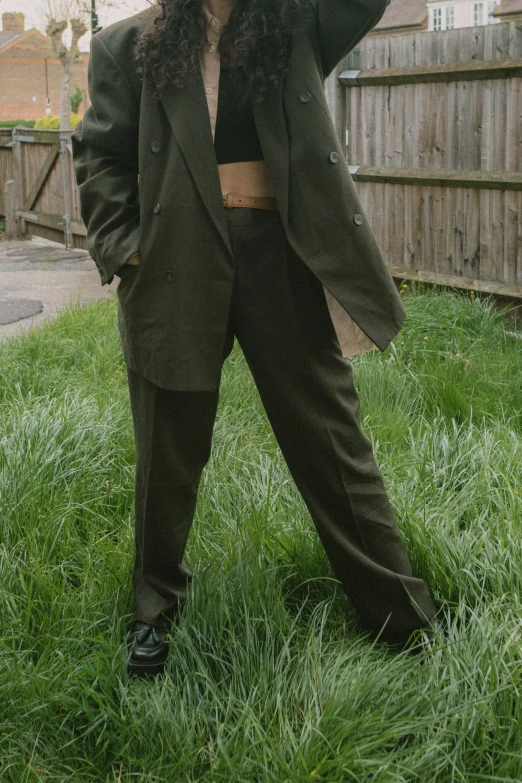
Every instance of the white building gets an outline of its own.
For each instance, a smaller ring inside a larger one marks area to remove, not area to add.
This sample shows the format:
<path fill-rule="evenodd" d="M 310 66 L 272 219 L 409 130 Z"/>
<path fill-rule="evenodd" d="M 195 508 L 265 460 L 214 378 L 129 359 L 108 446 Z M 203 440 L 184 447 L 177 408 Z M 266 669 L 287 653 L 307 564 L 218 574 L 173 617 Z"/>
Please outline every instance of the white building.
<path fill-rule="evenodd" d="M 503 22 L 522 22 L 522 0 L 391 0 L 378 24 L 370 31 L 369 36 L 432 31 L 492 24 Z"/>
<path fill-rule="evenodd" d="M 496 0 L 429 0 L 427 4 L 428 14 L 428 31 L 448 29 L 497 23 L 501 20 L 491 15 L 493 11 L 500 3 Z"/>

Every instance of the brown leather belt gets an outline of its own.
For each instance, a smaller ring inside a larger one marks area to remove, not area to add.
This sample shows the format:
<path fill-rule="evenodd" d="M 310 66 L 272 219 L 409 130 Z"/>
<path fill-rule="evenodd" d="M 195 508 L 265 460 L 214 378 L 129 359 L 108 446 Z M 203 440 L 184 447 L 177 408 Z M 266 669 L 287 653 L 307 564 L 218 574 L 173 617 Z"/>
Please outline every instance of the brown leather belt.
<path fill-rule="evenodd" d="M 235 194 L 233 193 L 223 194 L 223 203 L 225 208 L 240 207 L 244 207 L 274 210 L 278 210 L 278 206 L 275 197 L 253 197 Z"/>

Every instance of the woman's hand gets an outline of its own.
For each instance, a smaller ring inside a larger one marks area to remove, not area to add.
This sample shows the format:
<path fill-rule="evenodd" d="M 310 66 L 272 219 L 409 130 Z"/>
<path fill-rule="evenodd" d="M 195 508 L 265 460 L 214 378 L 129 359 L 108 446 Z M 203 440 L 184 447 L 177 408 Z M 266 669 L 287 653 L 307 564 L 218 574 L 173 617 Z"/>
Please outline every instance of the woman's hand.
<path fill-rule="evenodd" d="M 126 265 L 139 265 L 141 261 L 141 257 L 139 251 L 135 253 L 127 260 Z"/>

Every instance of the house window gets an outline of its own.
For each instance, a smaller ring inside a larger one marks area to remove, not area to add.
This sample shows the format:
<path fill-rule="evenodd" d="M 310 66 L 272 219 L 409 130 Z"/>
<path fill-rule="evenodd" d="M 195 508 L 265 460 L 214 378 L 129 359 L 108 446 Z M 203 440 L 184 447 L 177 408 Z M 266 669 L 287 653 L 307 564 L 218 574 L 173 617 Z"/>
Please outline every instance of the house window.
<path fill-rule="evenodd" d="M 443 30 L 442 23 L 442 7 L 433 8 L 433 30 Z"/>
<path fill-rule="evenodd" d="M 473 4 L 473 25 L 476 26 L 485 24 L 484 13 L 484 2 L 477 2 Z"/>
<path fill-rule="evenodd" d="M 430 30 L 443 30 L 455 28 L 455 23 L 454 6 L 441 6 L 430 9 L 431 13 L 431 23 Z"/>

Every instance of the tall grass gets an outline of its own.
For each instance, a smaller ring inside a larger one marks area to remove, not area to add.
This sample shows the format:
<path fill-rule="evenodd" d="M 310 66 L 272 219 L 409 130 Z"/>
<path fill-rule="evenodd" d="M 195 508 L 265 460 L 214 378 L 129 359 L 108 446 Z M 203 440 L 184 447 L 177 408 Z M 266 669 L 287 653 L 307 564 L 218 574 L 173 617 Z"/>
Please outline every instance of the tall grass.
<path fill-rule="evenodd" d="M 195 575 L 181 621 L 173 633 L 167 676 L 154 683 L 126 679 L 126 631 L 132 618 L 132 559 L 133 441 L 125 373 L 116 330 L 114 301 L 73 308 L 38 330 L 0 345 L 0 777 L 9 783 L 236 782 L 380 782 L 521 781 L 522 773 L 521 687 L 522 683 L 521 573 L 522 569 L 522 346 L 490 302 L 413 285 L 404 294 L 408 318 L 389 349 L 353 358 L 364 428 L 371 439 L 416 573 L 426 579 L 436 599 L 452 615 L 448 643 L 430 646 L 419 656 L 393 652 L 368 640 L 330 569 L 312 523 L 282 459 L 241 353 L 235 348 L 225 367 L 211 460 L 203 476 L 196 516 L 186 555 Z"/>

